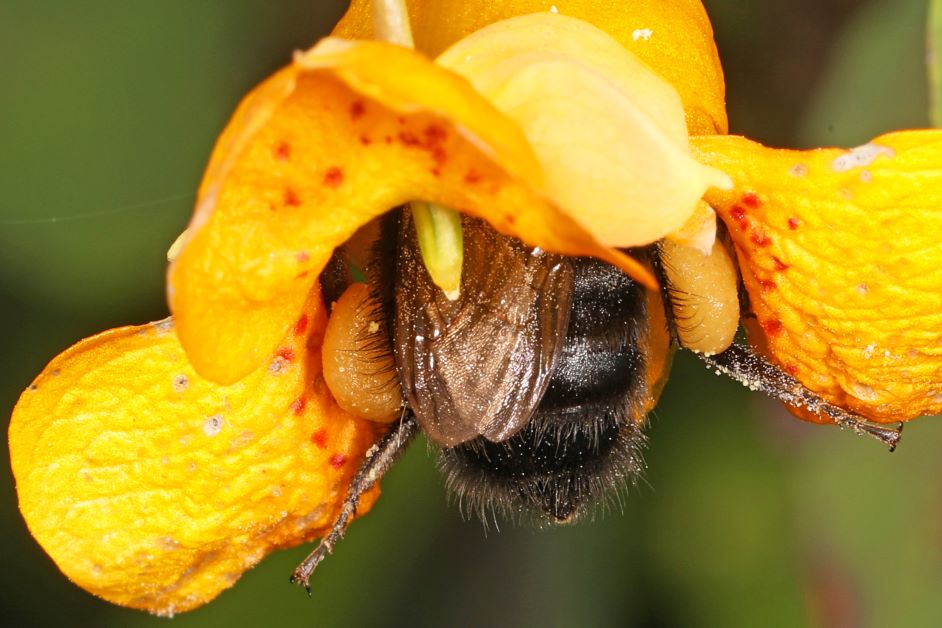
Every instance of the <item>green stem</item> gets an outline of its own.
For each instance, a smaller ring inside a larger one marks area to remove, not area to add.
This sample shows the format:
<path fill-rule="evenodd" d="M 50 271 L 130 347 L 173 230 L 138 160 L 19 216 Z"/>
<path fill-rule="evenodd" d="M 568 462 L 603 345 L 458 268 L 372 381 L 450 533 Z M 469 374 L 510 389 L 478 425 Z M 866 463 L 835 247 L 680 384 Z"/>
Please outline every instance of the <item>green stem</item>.
<path fill-rule="evenodd" d="M 429 203 L 413 202 L 411 207 L 421 253 L 426 267 L 433 281 L 445 294 L 449 299 L 454 300 L 459 297 L 463 260 L 463 234 L 460 214 L 450 209 Z"/>

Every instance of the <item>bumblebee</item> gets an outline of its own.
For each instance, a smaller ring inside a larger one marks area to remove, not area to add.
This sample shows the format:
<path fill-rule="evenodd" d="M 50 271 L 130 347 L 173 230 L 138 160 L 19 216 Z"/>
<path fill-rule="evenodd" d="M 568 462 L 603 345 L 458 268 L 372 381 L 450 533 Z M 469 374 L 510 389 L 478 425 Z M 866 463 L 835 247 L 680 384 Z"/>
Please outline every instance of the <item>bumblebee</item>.
<path fill-rule="evenodd" d="M 372 339 L 361 338 L 356 349 L 384 367 L 371 374 L 402 393 L 400 418 L 367 456 L 349 490 L 345 506 L 330 532 L 294 573 L 291 580 L 306 585 L 313 569 L 341 538 L 360 498 L 388 469 L 420 430 L 439 448 L 439 465 L 464 514 L 487 522 L 498 517 L 554 523 L 572 523 L 635 482 L 643 470 L 644 427 L 664 385 L 675 348 L 690 344 L 700 321 L 684 319 L 687 294 L 676 280 L 665 243 L 630 251 L 656 274 L 663 289 L 651 291 L 615 267 L 591 258 L 572 258 L 529 247 L 514 238 L 499 234 L 483 221 L 463 216 L 464 264 L 460 295 L 454 300 L 435 285 L 423 262 L 411 213 L 401 208 L 384 218 L 369 268 L 370 297 L 361 307 L 368 308 L 376 333 Z M 709 366 L 791 405 L 828 416 L 838 424 L 874 436 L 894 448 L 900 432 L 866 422 L 826 402 L 744 345 L 733 345 L 716 354 L 699 353 Z M 338 250 L 321 280 L 326 303 L 336 302 L 350 280 L 343 249 Z M 358 390 L 355 395 L 379 392 Z"/>

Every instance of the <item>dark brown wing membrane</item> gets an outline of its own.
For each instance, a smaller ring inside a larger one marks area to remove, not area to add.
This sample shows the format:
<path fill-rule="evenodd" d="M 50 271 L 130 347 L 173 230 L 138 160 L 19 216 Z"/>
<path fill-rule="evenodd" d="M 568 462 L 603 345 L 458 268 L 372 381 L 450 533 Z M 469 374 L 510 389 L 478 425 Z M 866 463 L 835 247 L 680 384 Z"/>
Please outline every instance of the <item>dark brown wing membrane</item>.
<path fill-rule="evenodd" d="M 394 345 L 405 397 L 430 439 L 444 446 L 453 446 L 480 435 L 499 443 L 519 431 L 531 417 L 545 391 L 565 339 L 573 288 L 573 270 L 567 258 L 528 248 L 515 239 L 498 234 L 483 221 L 464 217 L 464 263 L 460 297 L 452 302 L 432 282 L 421 259 L 410 212 L 404 211 L 400 228 L 395 290 Z"/>

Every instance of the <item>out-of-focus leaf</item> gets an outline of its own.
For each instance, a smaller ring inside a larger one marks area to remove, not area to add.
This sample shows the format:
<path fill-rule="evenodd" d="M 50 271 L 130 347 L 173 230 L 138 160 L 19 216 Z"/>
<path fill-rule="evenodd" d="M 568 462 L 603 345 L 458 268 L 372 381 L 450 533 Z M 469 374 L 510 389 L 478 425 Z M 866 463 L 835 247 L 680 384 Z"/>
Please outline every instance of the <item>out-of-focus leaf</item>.
<path fill-rule="evenodd" d="M 930 119 L 934 127 L 942 127 L 942 0 L 930 0 L 927 30 L 927 59 L 930 96 Z"/>
<path fill-rule="evenodd" d="M 924 32 L 926 0 L 875 0 L 864 5 L 848 23 L 833 43 L 832 54 L 820 79 L 817 95 L 808 108 L 796 142 L 801 146 L 853 146 L 863 144 L 873 137 L 896 129 L 921 128 L 927 126 L 927 91 L 925 77 L 925 51 L 923 38 L 912 34 Z M 787 48 L 783 43 L 782 53 L 787 54 Z"/>

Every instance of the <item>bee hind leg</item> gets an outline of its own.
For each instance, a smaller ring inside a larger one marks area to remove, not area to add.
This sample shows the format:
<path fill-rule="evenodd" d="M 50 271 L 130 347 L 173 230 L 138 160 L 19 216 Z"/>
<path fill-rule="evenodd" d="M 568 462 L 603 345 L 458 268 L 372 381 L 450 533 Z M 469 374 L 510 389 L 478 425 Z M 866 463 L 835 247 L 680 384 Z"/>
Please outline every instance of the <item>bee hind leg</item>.
<path fill-rule="evenodd" d="M 795 378 L 768 361 L 748 347 L 734 344 L 724 351 L 713 355 L 697 354 L 701 359 L 718 372 L 723 373 L 752 390 L 759 390 L 788 405 L 803 408 L 814 414 L 827 417 L 835 424 L 842 428 L 848 428 L 859 434 L 866 434 L 882 442 L 891 452 L 895 450 L 901 438 L 902 424 L 897 428 L 889 428 L 875 424 L 860 416 L 828 402 L 804 386 Z"/>
<path fill-rule="evenodd" d="M 291 574 L 290 581 L 304 587 L 310 596 L 311 591 L 309 581 L 314 570 L 321 561 L 332 552 L 334 547 L 343 537 L 352 517 L 356 515 L 357 506 L 362 495 L 373 487 L 378 480 L 388 471 L 413 440 L 419 429 L 413 414 L 405 409 L 402 419 L 368 451 L 364 460 L 348 489 L 343 505 L 328 534 L 323 537 L 318 545 Z"/>

